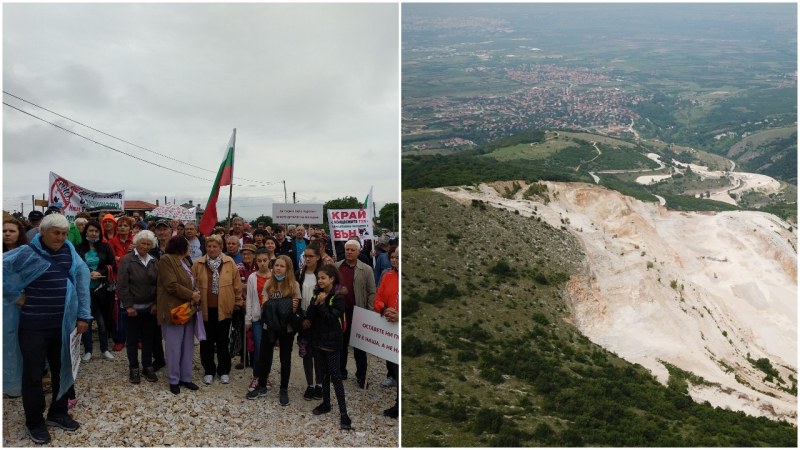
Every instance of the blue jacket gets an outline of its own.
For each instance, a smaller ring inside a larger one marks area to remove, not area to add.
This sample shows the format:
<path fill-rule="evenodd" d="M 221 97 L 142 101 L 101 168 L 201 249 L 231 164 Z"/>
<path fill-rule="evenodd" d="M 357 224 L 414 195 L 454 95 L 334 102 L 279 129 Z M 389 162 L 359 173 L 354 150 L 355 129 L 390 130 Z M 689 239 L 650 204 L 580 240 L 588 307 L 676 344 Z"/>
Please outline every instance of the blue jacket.
<path fill-rule="evenodd" d="M 49 269 L 50 263 L 25 244 L 15 249 L 3 254 L 3 391 L 11 395 L 20 395 L 22 378 L 22 357 L 18 337 L 20 311 L 16 302 L 26 287 Z M 62 397 L 73 385 L 72 364 L 70 353 L 70 334 L 75 329 L 78 318 L 88 321 L 92 319 L 90 308 L 90 273 L 86 264 L 78 254 L 70 241 L 64 241 L 71 251 L 73 263 L 69 272 L 75 281 L 67 280 L 67 292 L 62 329 L 60 388 L 58 398 Z M 41 234 L 37 234 L 30 244 L 42 251 Z"/>

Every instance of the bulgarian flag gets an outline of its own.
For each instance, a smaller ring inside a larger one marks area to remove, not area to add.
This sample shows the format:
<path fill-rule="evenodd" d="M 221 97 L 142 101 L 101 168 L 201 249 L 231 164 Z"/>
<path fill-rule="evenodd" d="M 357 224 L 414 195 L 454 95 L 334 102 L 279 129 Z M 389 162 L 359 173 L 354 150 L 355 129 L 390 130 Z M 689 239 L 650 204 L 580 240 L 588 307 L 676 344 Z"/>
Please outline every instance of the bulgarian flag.
<path fill-rule="evenodd" d="M 216 207 L 221 187 L 225 186 L 232 185 L 232 181 L 234 157 L 236 130 L 234 128 L 232 136 L 228 144 L 226 155 L 219 168 L 213 187 L 206 205 L 206 208 L 199 225 L 198 229 L 204 236 L 208 236 L 213 230 L 218 220 L 218 216 Z"/>

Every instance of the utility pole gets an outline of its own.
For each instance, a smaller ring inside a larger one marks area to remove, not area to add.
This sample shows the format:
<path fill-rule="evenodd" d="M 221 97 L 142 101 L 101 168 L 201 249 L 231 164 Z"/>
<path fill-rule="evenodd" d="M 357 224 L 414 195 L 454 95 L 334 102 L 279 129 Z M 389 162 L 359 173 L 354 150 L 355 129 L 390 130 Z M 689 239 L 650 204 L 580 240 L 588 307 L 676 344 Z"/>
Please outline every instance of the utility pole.
<path fill-rule="evenodd" d="M 296 192 L 293 192 L 293 204 L 296 204 Z"/>
<path fill-rule="evenodd" d="M 285 199 L 285 203 L 288 203 L 288 197 L 286 187 L 286 182 L 284 179 L 283 182 Z"/>

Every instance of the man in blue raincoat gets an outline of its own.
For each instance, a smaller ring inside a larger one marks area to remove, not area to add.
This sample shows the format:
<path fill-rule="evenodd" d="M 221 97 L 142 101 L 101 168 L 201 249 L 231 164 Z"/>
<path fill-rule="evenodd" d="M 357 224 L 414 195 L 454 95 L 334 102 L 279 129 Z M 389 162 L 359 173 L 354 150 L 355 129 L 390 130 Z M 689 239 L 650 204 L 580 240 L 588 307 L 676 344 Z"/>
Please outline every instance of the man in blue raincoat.
<path fill-rule="evenodd" d="M 89 285 L 91 276 L 88 267 L 67 239 L 69 221 L 62 214 L 50 214 L 44 218 L 32 242 L 3 254 L 3 387 L 5 392 L 12 395 L 21 395 L 26 418 L 26 432 L 36 444 L 44 444 L 51 441 L 47 426 L 53 426 L 74 432 L 80 425 L 68 415 L 67 392 L 74 383 L 69 346 L 71 333 L 77 328 L 77 334 L 88 330 L 88 323 L 91 319 Z M 43 415 L 46 403 L 42 383 L 45 361 L 49 363 L 53 396 L 46 419 Z M 17 301 L 24 291 L 25 297 L 21 307 Z"/>

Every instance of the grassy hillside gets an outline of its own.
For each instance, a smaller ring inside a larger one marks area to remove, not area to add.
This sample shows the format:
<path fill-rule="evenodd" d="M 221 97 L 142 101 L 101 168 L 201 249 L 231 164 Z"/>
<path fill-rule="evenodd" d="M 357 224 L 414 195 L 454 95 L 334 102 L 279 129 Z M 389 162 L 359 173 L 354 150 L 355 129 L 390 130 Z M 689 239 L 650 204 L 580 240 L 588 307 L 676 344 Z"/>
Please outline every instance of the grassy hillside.
<path fill-rule="evenodd" d="M 403 412 L 402 445 L 409 446 L 797 446 L 797 430 L 793 426 L 694 403 L 686 393 L 689 373 L 673 367 L 668 387 L 662 386 L 642 366 L 630 364 L 589 341 L 569 323 L 569 308 L 560 292 L 570 275 L 582 270 L 583 255 L 576 241 L 567 233 L 534 218 L 527 218 L 477 202 L 464 206 L 443 195 L 424 190 L 403 191 L 404 250 L 403 255 Z"/>

